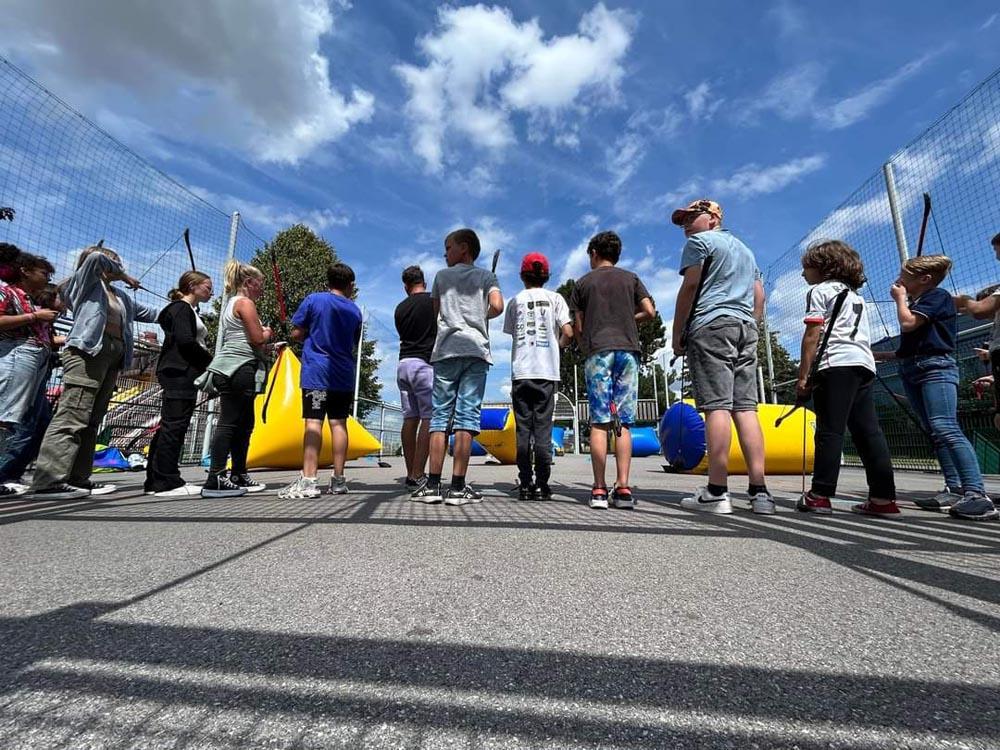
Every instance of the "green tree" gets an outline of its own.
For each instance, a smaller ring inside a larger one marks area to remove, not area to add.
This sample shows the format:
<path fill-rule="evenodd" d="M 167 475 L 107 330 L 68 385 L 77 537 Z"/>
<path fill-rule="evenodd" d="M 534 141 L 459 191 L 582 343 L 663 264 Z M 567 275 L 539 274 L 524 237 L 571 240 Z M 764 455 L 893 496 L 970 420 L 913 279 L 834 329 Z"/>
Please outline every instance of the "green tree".
<path fill-rule="evenodd" d="M 769 330 L 774 371 L 774 381 L 777 386 L 778 400 L 794 399 L 795 395 L 794 382 L 789 385 L 781 385 L 797 379 L 798 371 L 798 360 L 792 358 L 789 352 L 780 342 L 777 331 Z M 769 398 L 771 391 L 771 383 L 768 371 L 766 354 L 765 329 L 763 324 L 759 324 L 758 355 L 758 363 L 763 368 L 765 383 L 765 392 Z"/>
<path fill-rule="evenodd" d="M 254 253 L 249 262 L 263 272 L 267 281 L 257 306 L 261 320 L 275 330 L 276 338 L 287 340 L 291 329 L 290 319 L 307 295 L 327 288 L 326 272 L 329 265 L 339 260 L 335 248 L 304 225 L 298 224 L 277 233 L 272 240 Z M 380 401 L 382 385 L 376 375 L 380 362 L 375 355 L 376 341 L 365 339 L 362 350 L 359 396 L 363 399 L 359 404 L 358 415 L 360 419 L 375 407 L 372 401 Z M 273 283 L 272 252 L 278 266 L 289 320 L 284 328 L 280 324 L 275 284 Z M 213 341 L 217 323 L 218 306 L 222 300 L 215 300 L 216 320 L 205 320 Z M 301 355 L 301 346 L 295 344 L 291 346 L 297 355 Z"/>

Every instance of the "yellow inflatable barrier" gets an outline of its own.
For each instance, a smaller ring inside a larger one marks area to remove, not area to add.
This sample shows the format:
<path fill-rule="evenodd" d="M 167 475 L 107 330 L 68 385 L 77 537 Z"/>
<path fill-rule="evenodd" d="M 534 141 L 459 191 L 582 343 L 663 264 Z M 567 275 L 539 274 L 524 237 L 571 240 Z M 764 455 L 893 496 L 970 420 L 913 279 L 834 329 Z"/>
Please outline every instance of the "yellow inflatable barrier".
<path fill-rule="evenodd" d="M 813 470 L 814 451 L 815 413 L 803 407 L 796 410 L 777 428 L 774 421 L 792 410 L 792 405 L 778 405 L 762 403 L 758 407 L 758 417 L 764 434 L 765 450 L 765 471 L 767 475 L 798 474 L 803 471 L 803 432 L 805 428 L 805 471 L 810 474 Z M 664 457 L 669 461 L 678 460 L 686 473 L 707 474 L 708 460 L 705 451 L 705 435 L 704 414 L 694 411 L 693 402 L 685 400 L 685 410 L 676 404 L 662 416 L 660 428 L 660 441 Z M 747 474 L 747 467 L 733 425 L 728 465 L 729 474 Z"/>
<path fill-rule="evenodd" d="M 503 465 L 511 465 L 516 463 L 516 439 L 514 415 L 512 409 L 504 407 L 488 407 L 481 410 L 481 433 L 475 438 L 487 451 Z"/>
<path fill-rule="evenodd" d="M 301 364 L 291 350 L 285 349 L 271 370 L 264 394 L 259 395 L 254 402 L 256 424 L 252 435 L 248 453 L 248 468 L 296 469 L 302 467 L 302 446 L 303 430 L 301 389 L 299 385 Z M 348 420 L 348 446 L 347 459 L 351 460 L 380 451 L 380 442 L 351 416 Z M 321 468 L 332 464 L 332 441 L 328 424 L 324 424 L 323 446 L 319 461 Z M 269 391 L 271 391 L 266 424 L 262 418 L 263 404 Z"/>

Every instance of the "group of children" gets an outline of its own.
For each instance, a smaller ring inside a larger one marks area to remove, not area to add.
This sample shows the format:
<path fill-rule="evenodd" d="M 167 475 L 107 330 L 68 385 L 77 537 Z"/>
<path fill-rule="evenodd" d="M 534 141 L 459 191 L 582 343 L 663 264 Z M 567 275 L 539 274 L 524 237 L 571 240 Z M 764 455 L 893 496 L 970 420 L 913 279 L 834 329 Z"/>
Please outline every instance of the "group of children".
<path fill-rule="evenodd" d="M 97 245 L 83 250 L 74 275 L 57 290 L 49 284 L 52 265 L 11 245 L 0 245 L 0 466 L 3 496 L 31 492 L 36 499 L 67 500 L 115 490 L 90 480 L 96 434 L 109 406 L 118 372 L 131 361 L 134 322 L 158 322 L 165 334 L 156 374 L 163 391 L 160 426 L 150 447 L 145 491 L 158 496 L 234 497 L 266 489 L 246 471 L 247 452 L 254 425 L 254 399 L 264 390 L 270 353 L 284 346 L 260 320 L 256 306 L 265 282 L 257 268 L 231 260 L 224 270 L 225 296 L 214 355 L 197 308 L 214 294 L 211 278 L 194 270 L 182 275 L 168 305 L 159 311 L 137 304 L 112 282 L 138 287 L 114 251 Z M 458 229 L 444 239 L 446 267 L 437 273 L 429 293 L 420 267 L 410 266 L 401 275 L 407 297 L 395 310 L 400 346 L 397 380 L 402 404 L 406 486 L 413 501 L 462 505 L 483 500 L 467 477 L 472 440 L 477 435 L 491 356 L 489 322 L 503 314 L 503 331 L 512 337 L 512 399 L 521 500 L 550 500 L 552 414 L 560 380 L 560 350 L 574 343 L 584 358 L 593 478 L 590 508 L 635 508 L 629 477 L 631 453 L 630 427 L 636 422 L 640 350 L 638 324 L 655 316 L 654 300 L 637 275 L 618 266 L 623 245 L 615 232 L 599 232 L 587 245 L 591 270 L 575 282 L 569 300 L 543 287 L 549 279 L 549 260 L 539 252 L 526 254 L 519 265 L 524 288 L 505 304 L 495 273 L 475 265 L 482 248 L 474 230 Z M 916 504 L 969 520 L 997 519 L 972 448 L 957 422 L 956 310 L 994 319 L 993 369 L 1000 367 L 1000 290 L 980 302 L 939 289 L 952 264 L 944 255 L 907 260 L 891 289 L 901 333 L 897 351 L 872 353 L 867 306 L 857 290 L 866 282 L 859 255 L 842 241 L 826 240 L 811 245 L 801 259 L 808 293 L 796 394 L 802 402 L 811 397 L 816 411 L 815 464 L 811 488 L 798 499 L 799 511 L 831 513 L 845 432 L 849 431 L 865 468 L 870 496 L 851 510 L 876 517 L 899 514 L 889 449 L 876 417 L 873 392 L 878 359 L 897 358 L 909 406 L 934 446 L 946 481 L 946 491 Z M 776 507 L 765 482 L 764 441 L 756 409 L 757 326 L 763 314 L 764 291 L 753 253 L 722 225 L 722 208 L 703 198 L 673 212 L 672 221 L 686 233 L 673 329 L 673 352 L 686 357 L 697 408 L 705 414 L 709 483 L 680 504 L 689 510 L 732 513 L 727 466 L 733 424 L 747 464 L 749 510 L 772 515 Z M 334 460 L 329 492 L 346 494 L 347 420 L 355 393 L 355 349 L 361 341 L 362 315 L 354 301 L 354 271 L 340 262 L 329 267 L 327 290 L 308 295 L 293 315 L 291 338 L 302 345 L 303 468 L 300 477 L 277 493 L 282 499 L 320 496 L 318 473 L 324 421 L 330 424 Z M 185 483 L 178 468 L 181 450 L 200 391 L 220 399 L 208 477 L 201 487 Z M 61 346 L 64 388 L 55 414 L 47 427 L 45 381 Z M 65 304 L 73 313 L 73 325 L 64 341 L 51 326 Z M 617 478 L 609 491 L 604 475 L 613 431 Z M 446 488 L 441 481 L 449 434 L 454 434 L 452 475 Z M 30 490 L 19 478 L 32 459 L 36 463 Z M 1000 234 L 992 242 L 1000 260 Z"/>

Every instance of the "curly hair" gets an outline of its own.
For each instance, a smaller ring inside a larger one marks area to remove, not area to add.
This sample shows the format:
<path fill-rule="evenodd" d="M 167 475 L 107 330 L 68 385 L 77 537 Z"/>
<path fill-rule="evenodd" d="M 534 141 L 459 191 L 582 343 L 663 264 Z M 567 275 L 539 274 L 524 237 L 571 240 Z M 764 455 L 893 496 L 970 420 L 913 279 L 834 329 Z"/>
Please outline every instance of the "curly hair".
<path fill-rule="evenodd" d="M 866 281 L 863 264 L 858 253 L 843 241 L 837 240 L 819 240 L 809 245 L 801 259 L 802 267 L 815 269 L 819 271 L 825 280 L 833 280 L 840 281 L 855 291 L 864 285 Z"/>
<path fill-rule="evenodd" d="M 617 264 L 619 260 L 622 249 L 622 245 L 621 240 L 618 234 L 612 231 L 604 231 L 593 236 L 589 241 L 587 251 L 601 259 L 608 260 L 613 264 Z"/>
<path fill-rule="evenodd" d="M 907 273 L 913 276 L 930 275 L 935 285 L 940 284 L 951 269 L 953 264 L 952 260 L 944 255 L 927 255 L 908 259 L 901 268 Z"/>

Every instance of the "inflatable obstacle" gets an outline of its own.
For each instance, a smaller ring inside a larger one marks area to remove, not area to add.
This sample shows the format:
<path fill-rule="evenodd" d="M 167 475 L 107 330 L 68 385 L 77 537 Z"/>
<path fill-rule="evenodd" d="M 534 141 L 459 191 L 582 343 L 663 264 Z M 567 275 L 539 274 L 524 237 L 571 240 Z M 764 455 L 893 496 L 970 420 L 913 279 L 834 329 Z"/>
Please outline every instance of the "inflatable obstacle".
<path fill-rule="evenodd" d="M 657 435 L 657 430 L 653 427 L 633 427 L 630 429 L 632 440 L 632 453 L 633 457 L 647 457 L 660 453 L 660 442 Z"/>
<path fill-rule="evenodd" d="M 477 440 L 473 439 L 471 445 L 470 456 L 477 457 L 487 456 L 487 451 Z M 454 448 L 455 436 L 453 434 L 449 436 L 448 451 L 448 456 L 454 456 Z"/>
<path fill-rule="evenodd" d="M 509 465 L 516 463 L 516 443 L 515 426 L 513 410 L 507 407 L 486 407 L 481 410 L 480 433 L 476 439 L 500 464 Z"/>
<path fill-rule="evenodd" d="M 815 418 L 814 412 L 803 407 L 798 409 L 776 428 L 775 420 L 792 410 L 792 405 L 759 404 L 758 415 L 764 435 L 765 447 L 765 470 L 768 475 L 799 474 L 803 468 L 803 429 L 806 429 L 805 452 L 805 468 L 807 473 L 813 470 Z M 672 405 L 664 414 L 660 422 L 659 433 L 662 454 L 674 470 L 702 474 L 707 472 L 706 438 L 704 418 L 689 401 Z M 747 469 L 733 425 L 728 467 L 729 474 L 747 474 Z"/>
<path fill-rule="evenodd" d="M 304 423 L 302 419 L 302 398 L 300 386 L 300 362 L 293 352 L 286 348 L 281 353 L 269 374 L 264 393 L 257 396 L 254 405 L 256 422 L 249 446 L 247 468 L 297 469 L 302 467 L 302 444 Z M 382 445 L 354 417 L 348 417 L 348 444 L 347 459 L 351 460 L 380 451 Z M 318 464 L 324 468 L 332 464 L 332 440 L 328 423 L 323 424 L 323 445 Z M 262 418 L 263 406 L 269 392 L 271 396 L 268 406 L 266 424 Z"/>

